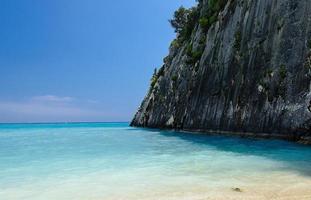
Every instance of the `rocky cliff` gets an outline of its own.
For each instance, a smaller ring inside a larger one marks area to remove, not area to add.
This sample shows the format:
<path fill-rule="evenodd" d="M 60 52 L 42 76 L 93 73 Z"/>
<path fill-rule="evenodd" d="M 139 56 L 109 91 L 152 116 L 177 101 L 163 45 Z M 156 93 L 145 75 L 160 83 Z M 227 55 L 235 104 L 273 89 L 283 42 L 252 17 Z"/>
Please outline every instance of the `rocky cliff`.
<path fill-rule="evenodd" d="M 188 36 L 180 31 L 177 35 L 177 39 L 172 42 L 169 54 L 164 60 L 164 64 L 153 77 L 150 89 L 137 112 L 131 124 L 133 126 L 176 129 L 180 130 L 238 134 L 243 136 L 276 137 L 307 143 L 311 143 L 311 20 L 311 0 L 200 0 L 197 6 L 188 11 L 188 23 L 194 23 L 185 31 L 189 32 Z"/>

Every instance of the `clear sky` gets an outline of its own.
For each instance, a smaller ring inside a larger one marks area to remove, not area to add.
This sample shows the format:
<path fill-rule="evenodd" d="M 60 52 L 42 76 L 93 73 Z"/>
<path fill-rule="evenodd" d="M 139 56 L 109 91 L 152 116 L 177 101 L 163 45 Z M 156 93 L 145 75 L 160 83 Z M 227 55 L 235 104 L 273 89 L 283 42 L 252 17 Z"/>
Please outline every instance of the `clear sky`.
<path fill-rule="evenodd" d="M 111 0 L 0 0 L 0 122 L 51 122 L 74 121 L 130 121 L 145 95 L 149 85 L 149 81 L 155 67 L 160 67 L 164 56 L 168 54 L 168 46 L 175 35 L 168 22 L 174 11 L 181 5 L 188 7 L 195 4 L 195 0 L 123 0 L 119 1 Z"/>

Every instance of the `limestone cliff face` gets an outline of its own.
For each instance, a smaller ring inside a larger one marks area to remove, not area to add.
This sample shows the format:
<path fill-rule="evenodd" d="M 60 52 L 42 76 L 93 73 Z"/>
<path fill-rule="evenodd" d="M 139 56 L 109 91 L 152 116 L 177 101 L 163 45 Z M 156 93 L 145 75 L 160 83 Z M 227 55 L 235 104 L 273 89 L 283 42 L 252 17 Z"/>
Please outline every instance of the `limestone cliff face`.
<path fill-rule="evenodd" d="M 237 132 L 247 135 L 251 133 L 255 136 L 276 136 L 307 143 L 311 141 L 311 113 L 309 108 L 311 97 L 311 0 L 227 0 L 217 14 L 217 19 L 207 28 L 197 20 L 190 38 L 179 45 L 173 43 L 170 48 L 170 53 L 164 60 L 164 64 L 156 76 L 155 81 L 130 125 L 134 126 L 181 129 L 179 130 Z M 209 8 L 209 0 L 204 0 L 197 6 L 201 17 Z M 198 58 L 192 58 L 194 53 L 204 46 Z"/>

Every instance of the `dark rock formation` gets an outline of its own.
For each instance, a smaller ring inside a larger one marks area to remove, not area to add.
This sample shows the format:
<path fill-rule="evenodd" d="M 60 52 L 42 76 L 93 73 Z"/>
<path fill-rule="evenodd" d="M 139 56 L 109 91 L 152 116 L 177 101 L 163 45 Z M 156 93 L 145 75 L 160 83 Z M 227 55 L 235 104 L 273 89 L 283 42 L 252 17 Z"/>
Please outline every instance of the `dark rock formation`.
<path fill-rule="evenodd" d="M 221 0 L 225 3 L 217 12 L 217 17 L 212 24 L 205 25 L 203 15 L 211 9 L 210 1 L 202 0 L 196 8 L 199 14 L 191 35 L 188 39 L 181 41 L 175 40 L 170 47 L 170 53 L 164 60 L 164 64 L 154 77 L 150 90 L 142 103 L 131 124 L 133 126 L 176 129 L 180 130 L 225 133 L 236 133 L 242 136 L 267 137 L 277 137 L 305 143 L 311 143 L 311 23 L 311 0 Z"/>

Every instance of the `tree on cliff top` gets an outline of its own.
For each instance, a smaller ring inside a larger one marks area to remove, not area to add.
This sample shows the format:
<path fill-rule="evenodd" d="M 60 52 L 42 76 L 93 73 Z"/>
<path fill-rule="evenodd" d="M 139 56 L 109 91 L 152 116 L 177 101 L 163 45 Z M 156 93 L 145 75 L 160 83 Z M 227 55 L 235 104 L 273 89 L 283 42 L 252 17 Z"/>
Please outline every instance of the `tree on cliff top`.
<path fill-rule="evenodd" d="M 174 13 L 173 19 L 169 20 L 171 25 L 175 30 L 176 33 L 179 34 L 180 34 L 185 27 L 187 22 L 188 15 L 189 13 L 187 9 L 182 6 Z"/>
<path fill-rule="evenodd" d="M 171 25 L 175 30 L 175 31 L 177 34 L 177 38 L 184 40 L 188 39 L 190 37 L 193 30 L 195 26 L 196 21 L 198 17 L 198 12 L 196 7 L 195 7 L 188 9 L 185 8 L 181 6 L 174 14 L 173 19 L 169 20 L 169 21 Z"/>

